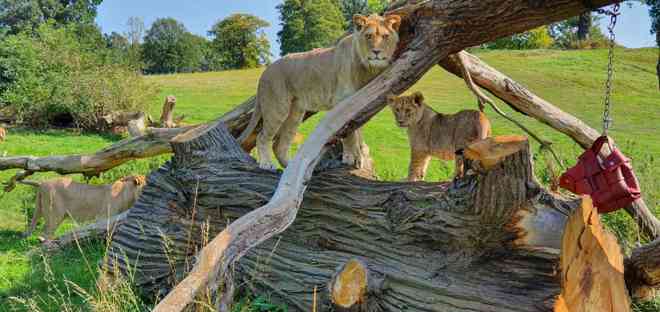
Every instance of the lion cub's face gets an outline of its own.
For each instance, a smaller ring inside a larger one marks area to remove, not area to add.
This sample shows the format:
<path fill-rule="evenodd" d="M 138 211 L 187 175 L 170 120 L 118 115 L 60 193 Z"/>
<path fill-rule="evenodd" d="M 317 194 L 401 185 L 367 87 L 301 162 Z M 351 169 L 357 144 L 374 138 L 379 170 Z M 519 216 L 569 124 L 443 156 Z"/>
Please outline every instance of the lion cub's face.
<path fill-rule="evenodd" d="M 356 29 L 355 40 L 359 57 L 364 65 L 370 68 L 377 69 L 382 69 L 389 66 L 398 44 L 399 39 L 398 32 L 401 21 L 401 17 L 397 15 L 388 15 L 383 17 L 373 14 L 368 17 L 362 15 L 356 14 L 353 18 Z"/>
<path fill-rule="evenodd" d="M 406 128 L 417 123 L 422 116 L 423 110 L 424 98 L 421 92 L 416 92 L 410 96 L 388 96 L 387 101 L 395 116 L 396 121 L 399 127 Z"/>

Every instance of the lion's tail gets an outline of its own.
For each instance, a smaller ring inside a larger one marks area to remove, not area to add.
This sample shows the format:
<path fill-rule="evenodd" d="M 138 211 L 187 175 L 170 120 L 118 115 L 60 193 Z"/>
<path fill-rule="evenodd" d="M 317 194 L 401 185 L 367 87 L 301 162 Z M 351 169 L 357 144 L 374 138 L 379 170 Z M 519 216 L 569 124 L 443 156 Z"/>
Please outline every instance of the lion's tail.
<path fill-rule="evenodd" d="M 259 102 L 257 96 L 257 100 L 254 111 L 250 120 L 246 128 L 245 129 L 238 138 L 237 140 L 239 144 L 243 144 L 248 137 L 250 137 L 256 128 L 258 124 L 261 119 L 261 112 Z"/>

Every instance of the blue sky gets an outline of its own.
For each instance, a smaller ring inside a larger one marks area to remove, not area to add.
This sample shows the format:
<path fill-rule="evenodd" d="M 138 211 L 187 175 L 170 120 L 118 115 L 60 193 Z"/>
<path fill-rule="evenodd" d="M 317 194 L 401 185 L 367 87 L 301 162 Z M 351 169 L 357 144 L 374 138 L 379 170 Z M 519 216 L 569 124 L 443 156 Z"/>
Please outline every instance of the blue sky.
<path fill-rule="evenodd" d="M 273 56 L 279 56 L 279 46 L 276 35 L 280 28 L 277 11 L 275 7 L 282 0 L 204 0 L 186 1 L 164 0 L 106 0 L 100 7 L 97 21 L 103 31 L 108 33 L 114 31 L 122 33 L 126 31 L 126 22 L 130 16 L 143 17 L 147 29 L 158 17 L 172 17 L 184 23 L 191 32 L 205 36 L 207 32 L 215 22 L 234 13 L 250 13 L 270 22 L 271 26 L 266 31 L 271 43 Z M 622 15 L 617 27 L 617 41 L 627 47 L 644 47 L 655 46 L 654 37 L 649 33 L 650 23 L 647 7 L 637 4 L 631 8 L 626 5 L 622 5 Z M 607 19 L 603 18 L 601 22 L 604 30 Z"/>

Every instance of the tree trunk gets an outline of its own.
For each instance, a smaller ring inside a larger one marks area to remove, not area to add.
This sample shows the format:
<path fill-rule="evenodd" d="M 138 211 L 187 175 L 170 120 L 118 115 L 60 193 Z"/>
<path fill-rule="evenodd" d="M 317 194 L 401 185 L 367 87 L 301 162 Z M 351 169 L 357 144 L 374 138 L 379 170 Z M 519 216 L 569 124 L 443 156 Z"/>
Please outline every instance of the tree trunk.
<path fill-rule="evenodd" d="M 591 12 L 586 12 L 578 16 L 578 22 L 577 39 L 581 42 L 582 42 L 589 39 L 590 33 L 590 29 L 592 25 L 592 23 Z"/>
<path fill-rule="evenodd" d="M 176 102 L 176 98 L 173 96 L 167 96 L 164 104 L 163 105 L 162 111 L 160 119 L 160 126 L 164 128 L 174 128 L 178 125 L 175 124 L 173 114 Z"/>
<path fill-rule="evenodd" d="M 560 233 L 569 212 L 578 202 L 552 195 L 540 187 L 534 178 L 528 144 L 522 136 L 492 138 L 469 148 L 466 154 L 474 173 L 449 183 L 403 183 L 374 181 L 351 175 L 346 168 L 326 169 L 314 175 L 302 202 L 303 208 L 295 223 L 285 232 L 252 249 L 235 248 L 230 252 L 245 252 L 246 256 L 235 265 L 236 284 L 260 294 L 269 294 L 274 302 L 287 304 L 290 311 L 311 311 L 316 286 L 320 312 L 341 304 L 344 311 L 365 311 L 363 303 L 368 302 L 370 311 L 399 311 L 403 309 L 422 311 L 545 311 L 553 304 L 560 287 L 553 275 L 553 264 L 557 261 Z M 107 256 L 107 272 L 133 272 L 138 289 L 164 295 L 184 277 L 192 265 L 194 257 L 207 241 L 236 220 L 264 204 L 271 198 L 280 178 L 280 174 L 259 169 L 253 159 L 245 154 L 221 126 L 199 131 L 172 144 L 175 152 L 172 160 L 151 175 L 141 197 L 115 234 Z M 363 272 L 342 274 L 348 265 Z M 358 286 L 347 289 L 344 282 L 358 281 Z M 356 264 L 349 260 L 359 256 Z M 171 310 L 175 305 L 161 308 Z"/>

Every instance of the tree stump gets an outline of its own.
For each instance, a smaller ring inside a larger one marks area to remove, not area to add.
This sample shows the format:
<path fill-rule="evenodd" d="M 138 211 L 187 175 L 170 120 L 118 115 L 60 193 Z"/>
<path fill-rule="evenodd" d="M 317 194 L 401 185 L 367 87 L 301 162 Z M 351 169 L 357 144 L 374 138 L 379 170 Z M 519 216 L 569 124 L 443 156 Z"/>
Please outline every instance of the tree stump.
<path fill-rule="evenodd" d="M 331 288 L 337 289 L 337 267 L 363 267 L 366 283 L 369 305 L 385 311 L 546 311 L 551 309 L 560 287 L 553 274 L 560 244 L 560 234 L 569 211 L 577 205 L 577 200 L 559 197 L 542 189 L 534 178 L 528 144 L 523 136 L 493 140 L 519 146 L 498 156 L 501 161 L 448 183 L 405 183 L 376 181 L 351 175 L 351 168 L 321 165 L 314 174 L 306 192 L 296 221 L 283 233 L 248 251 L 235 267 L 236 284 L 255 293 L 268 295 L 275 303 L 286 303 L 291 311 L 311 311 L 314 300 L 314 288 L 318 289 L 318 311 L 328 311 L 333 305 Z M 131 273 L 138 288 L 149 294 L 164 295 L 183 278 L 194 263 L 197 251 L 228 224 L 267 202 L 276 188 L 280 173 L 259 169 L 254 160 L 245 153 L 224 126 L 217 124 L 193 130 L 172 142 L 173 159 L 151 174 L 141 196 L 113 237 L 105 263 L 105 272 Z M 380 286 L 369 288 L 372 281 Z M 499 148 L 480 148 L 485 151 Z"/>

